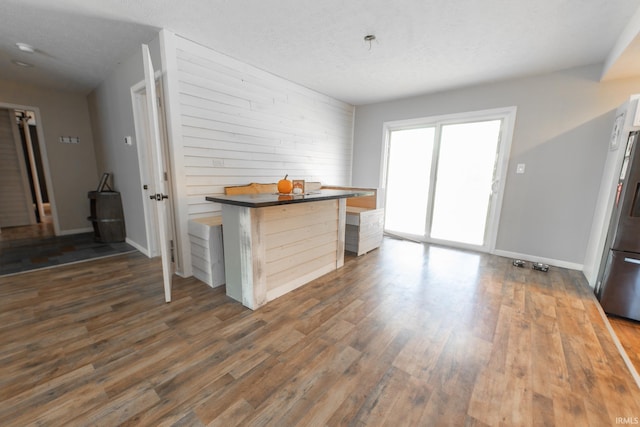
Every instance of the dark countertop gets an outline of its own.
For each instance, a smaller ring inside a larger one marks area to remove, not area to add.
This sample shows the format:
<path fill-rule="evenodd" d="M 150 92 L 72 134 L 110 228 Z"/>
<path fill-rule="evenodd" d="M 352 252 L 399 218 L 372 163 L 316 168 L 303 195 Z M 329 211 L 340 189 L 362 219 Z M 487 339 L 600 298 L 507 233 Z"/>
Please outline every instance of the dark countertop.
<path fill-rule="evenodd" d="M 270 193 L 239 195 L 220 195 L 206 196 L 207 201 L 246 207 L 255 208 L 317 201 L 345 198 L 374 195 L 372 191 L 354 190 L 342 190 L 324 189 L 300 195 L 288 194 L 285 195 Z"/>

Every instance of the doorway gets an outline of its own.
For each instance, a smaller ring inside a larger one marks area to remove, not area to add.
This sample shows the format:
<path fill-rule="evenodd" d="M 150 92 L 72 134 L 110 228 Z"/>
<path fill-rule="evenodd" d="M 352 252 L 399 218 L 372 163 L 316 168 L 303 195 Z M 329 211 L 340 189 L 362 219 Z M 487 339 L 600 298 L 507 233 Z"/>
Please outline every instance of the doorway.
<path fill-rule="evenodd" d="M 20 131 L 22 145 L 24 158 L 28 159 L 27 163 L 27 174 L 29 178 L 31 197 L 35 206 L 36 223 L 52 223 L 51 209 L 42 160 L 42 156 L 38 140 L 37 123 L 34 111 L 24 110 L 14 110 Z"/>
<path fill-rule="evenodd" d="M 515 112 L 515 108 L 478 112 L 460 115 L 387 123 L 384 128 L 386 139 L 384 181 L 385 193 L 385 233 L 424 242 L 437 243 L 489 252 L 495 248 L 498 221 Z"/>
<path fill-rule="evenodd" d="M 4 104 L 0 104 L 0 183 L 0 195 L 4 201 L 0 210 L 0 230 L 4 227 L 3 240 L 24 237 L 49 237 L 57 234 L 57 224 L 53 200 L 49 193 L 50 181 L 44 139 L 39 126 L 40 120 L 37 108 L 33 107 Z"/>
<path fill-rule="evenodd" d="M 160 257 L 160 246 L 158 232 L 158 217 L 155 201 L 150 197 L 157 193 L 154 183 L 155 166 L 149 134 L 150 134 L 147 107 L 147 95 L 144 82 L 140 82 L 131 88 L 131 92 L 140 176 L 142 187 L 141 192 L 143 203 L 147 241 L 147 257 Z M 156 73 L 156 86 L 159 126 L 159 135 L 165 159 L 165 175 L 166 187 L 172 191 L 170 167 L 168 163 L 169 155 L 168 149 L 165 113 L 163 107 L 163 92 L 160 73 Z M 175 230 L 173 198 L 169 197 L 166 201 L 169 205 L 170 244 L 171 259 L 175 264 L 176 269 L 181 269 L 181 263 L 175 245 Z"/>

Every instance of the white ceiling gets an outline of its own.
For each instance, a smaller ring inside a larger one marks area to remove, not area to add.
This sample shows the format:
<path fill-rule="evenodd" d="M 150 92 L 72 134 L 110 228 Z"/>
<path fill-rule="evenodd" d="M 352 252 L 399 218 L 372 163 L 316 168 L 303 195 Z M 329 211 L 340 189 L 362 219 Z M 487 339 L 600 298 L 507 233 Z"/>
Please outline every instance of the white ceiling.
<path fill-rule="evenodd" d="M 608 62 L 607 68 L 620 75 L 620 64 L 624 64 L 624 77 L 640 74 L 638 52 L 640 28 L 629 28 L 640 5 L 638 0 L 296 0 L 3 0 L 0 4 L 0 79 L 34 83 L 50 87 L 89 92 L 105 78 L 118 62 L 136 52 L 140 44 L 152 40 L 161 27 L 238 59 L 338 99 L 357 105 L 492 81 L 559 70 L 584 65 Z M 34 54 L 21 53 L 15 46 L 16 42 L 30 43 L 38 49 Z M 33 63 L 35 68 L 21 68 L 11 63 L 15 59 Z M 362 37 L 374 33 L 377 38 L 370 46 Z M 619 42 L 624 31 L 626 39 Z"/>

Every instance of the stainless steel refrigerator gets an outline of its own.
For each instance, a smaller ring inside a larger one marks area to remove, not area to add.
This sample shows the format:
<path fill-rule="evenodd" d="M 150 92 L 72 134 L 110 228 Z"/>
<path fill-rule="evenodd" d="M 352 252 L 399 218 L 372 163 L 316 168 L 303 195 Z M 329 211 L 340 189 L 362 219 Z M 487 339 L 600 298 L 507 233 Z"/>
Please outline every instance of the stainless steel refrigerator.
<path fill-rule="evenodd" d="M 640 321 L 640 155 L 638 131 L 629 132 L 626 144 L 624 158 L 617 187 L 615 205 L 607 239 L 609 250 L 605 253 L 606 261 L 602 282 L 599 292 L 600 303 L 606 313 Z"/>

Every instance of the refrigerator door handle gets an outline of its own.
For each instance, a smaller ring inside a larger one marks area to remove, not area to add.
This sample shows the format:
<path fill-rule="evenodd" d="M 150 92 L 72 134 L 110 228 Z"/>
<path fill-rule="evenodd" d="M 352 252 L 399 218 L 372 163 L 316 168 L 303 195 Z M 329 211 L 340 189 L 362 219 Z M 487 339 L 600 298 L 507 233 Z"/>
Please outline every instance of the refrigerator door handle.
<path fill-rule="evenodd" d="M 626 262 L 637 264 L 640 264 L 640 260 L 632 258 L 625 257 L 624 260 Z"/>

